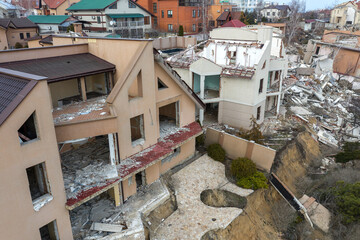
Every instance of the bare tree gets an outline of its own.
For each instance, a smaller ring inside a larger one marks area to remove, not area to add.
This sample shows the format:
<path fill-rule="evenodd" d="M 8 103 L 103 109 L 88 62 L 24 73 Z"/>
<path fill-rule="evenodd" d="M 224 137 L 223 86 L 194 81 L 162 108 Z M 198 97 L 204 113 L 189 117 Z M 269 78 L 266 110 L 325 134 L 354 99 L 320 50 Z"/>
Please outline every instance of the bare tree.
<path fill-rule="evenodd" d="M 303 0 L 292 0 L 289 6 L 291 11 L 290 13 L 289 20 L 287 23 L 287 41 L 289 45 L 292 44 L 293 39 L 297 34 L 300 28 L 299 29 L 299 24 L 301 20 L 302 16 L 302 14 L 305 10 L 305 1 Z"/>

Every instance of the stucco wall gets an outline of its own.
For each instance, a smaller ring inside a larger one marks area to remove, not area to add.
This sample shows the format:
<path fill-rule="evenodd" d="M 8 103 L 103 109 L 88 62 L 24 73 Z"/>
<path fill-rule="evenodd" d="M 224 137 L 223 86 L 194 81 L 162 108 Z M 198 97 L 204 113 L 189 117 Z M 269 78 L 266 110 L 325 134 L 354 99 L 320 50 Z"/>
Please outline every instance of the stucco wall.
<path fill-rule="evenodd" d="M 219 102 L 218 122 L 221 123 L 226 124 L 233 127 L 239 128 L 250 129 L 251 117 L 256 117 L 257 113 L 257 107 L 261 106 L 261 112 L 260 119 L 256 122 L 260 123 L 264 120 L 265 106 L 265 100 L 262 102 L 254 106 L 245 105 L 224 100 Z"/>
<path fill-rule="evenodd" d="M 60 239 L 72 239 L 72 234 L 70 221 L 68 212 L 65 208 L 66 199 L 62 173 L 51 111 L 50 97 L 48 91 L 46 82 L 38 82 L 37 85 L 9 117 L 0 127 L 0 141 L 2 145 L 0 152 L 1 159 L 0 164 L 0 180 L 2 183 L 0 187 L 0 230 L 2 239 L 40 239 L 40 235 L 39 228 L 56 219 Z M 45 162 L 47 175 L 51 190 L 53 200 L 36 212 L 33 208 L 27 176 L 26 168 L 33 166 Z M 35 110 L 38 130 L 38 139 L 20 146 L 17 131 L 26 120 Z"/>
<path fill-rule="evenodd" d="M 226 153 L 229 158 L 234 159 L 240 157 L 246 157 L 252 160 L 256 164 L 258 168 L 269 172 L 273 163 L 275 157 L 276 151 L 272 149 L 252 142 L 214 129 L 208 127 L 206 134 L 205 146 L 215 143 L 219 143 L 224 149 Z"/>
<path fill-rule="evenodd" d="M 15 29 L 9 28 L 7 31 L 7 36 L 9 47 L 9 48 L 13 48 L 17 42 L 21 43 L 23 46 L 26 45 L 26 41 L 24 40 L 28 37 L 27 36 L 26 34 L 29 33 L 31 38 L 37 35 L 37 28 L 27 28 Z M 23 33 L 24 38 L 22 40 L 20 37 L 20 33 Z"/>
<path fill-rule="evenodd" d="M 0 50 L 4 50 L 8 49 L 8 43 L 7 39 L 6 30 L 2 28 L 0 28 Z"/>
<path fill-rule="evenodd" d="M 154 48 L 161 50 L 165 49 L 178 48 L 188 48 L 186 47 L 192 46 L 196 44 L 196 38 L 191 37 L 187 37 L 176 36 L 172 37 L 160 38 L 156 38 L 153 40 L 153 44 Z"/>

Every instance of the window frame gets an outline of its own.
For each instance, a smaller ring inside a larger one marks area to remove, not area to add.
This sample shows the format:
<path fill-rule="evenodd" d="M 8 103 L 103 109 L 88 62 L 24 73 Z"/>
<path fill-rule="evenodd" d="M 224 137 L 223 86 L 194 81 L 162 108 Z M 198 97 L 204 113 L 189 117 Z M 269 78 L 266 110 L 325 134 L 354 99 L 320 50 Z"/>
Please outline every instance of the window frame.
<path fill-rule="evenodd" d="M 172 18 L 173 16 L 173 11 L 171 10 L 167 10 L 167 18 Z"/>

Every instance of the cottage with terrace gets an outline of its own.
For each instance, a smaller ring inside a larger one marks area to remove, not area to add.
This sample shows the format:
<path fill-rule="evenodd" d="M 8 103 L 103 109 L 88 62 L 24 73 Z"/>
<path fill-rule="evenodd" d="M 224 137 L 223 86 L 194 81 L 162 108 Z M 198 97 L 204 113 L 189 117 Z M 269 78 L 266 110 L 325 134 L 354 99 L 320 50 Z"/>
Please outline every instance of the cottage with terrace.
<path fill-rule="evenodd" d="M 111 32 L 115 33 L 123 38 L 143 38 L 145 33 L 150 32 L 152 25 L 152 19 L 153 15 L 134 1 L 128 0 L 81 0 L 81 1 L 73 5 L 67 9 L 72 15 L 80 20 L 84 20 L 92 23 L 87 30 L 101 32 Z"/>
<path fill-rule="evenodd" d="M 11 51 L 0 52 L 0 69 L 6 77 L 0 78 L 0 93 L 7 101 L 1 101 L 0 116 L 0 140 L 5 144 L 0 150 L 1 156 L 5 156 L 1 169 L 2 189 L 0 204 L 7 207 L 0 216 L 1 230 L 7 239 L 37 239 L 41 236 L 57 236 L 61 239 L 72 239 L 69 217 L 74 209 L 99 195 L 109 194 L 114 200 L 114 205 L 118 206 L 147 185 L 152 183 L 169 170 L 195 155 L 195 137 L 202 134 L 202 129 L 195 119 L 195 108 L 204 108 L 204 104 L 197 96 L 162 59 L 152 46 L 152 42 L 148 40 L 131 41 L 125 40 L 77 38 L 53 36 L 54 46 Z M 18 231 L 19 221 L 28 227 L 22 231 Z"/>
<path fill-rule="evenodd" d="M 210 32 L 210 38 L 204 45 L 203 50 L 197 51 L 195 47 L 190 48 L 181 53 L 168 58 L 168 62 L 192 88 L 206 104 L 205 123 L 210 119 L 215 122 L 227 124 L 234 127 L 249 128 L 252 116 L 259 123 L 263 122 L 266 110 L 273 114 L 278 114 L 283 92 L 283 80 L 287 75 L 287 61 L 280 32 L 271 27 L 263 26 L 248 26 L 243 28 L 233 27 L 221 27 Z M 204 111 L 199 108 L 199 116 L 200 122 L 204 122 Z"/>

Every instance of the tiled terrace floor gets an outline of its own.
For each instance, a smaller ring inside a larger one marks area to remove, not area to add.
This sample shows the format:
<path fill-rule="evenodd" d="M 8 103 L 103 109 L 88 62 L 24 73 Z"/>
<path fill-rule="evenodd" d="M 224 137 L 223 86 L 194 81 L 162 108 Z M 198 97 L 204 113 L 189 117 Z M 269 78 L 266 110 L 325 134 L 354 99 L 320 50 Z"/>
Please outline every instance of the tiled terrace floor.
<path fill-rule="evenodd" d="M 206 232 L 212 229 L 224 228 L 232 222 L 236 217 L 242 213 L 242 209 L 236 208 L 216 208 L 205 205 L 200 199 L 200 195 L 203 190 L 220 188 L 221 189 L 230 191 L 242 196 L 246 196 L 253 192 L 251 190 L 241 189 L 227 180 L 225 176 L 225 169 L 224 165 L 211 159 L 206 154 L 172 176 L 172 181 L 175 187 L 178 209 L 163 222 L 158 228 L 155 234 L 154 239 L 160 240 L 164 239 L 181 240 L 189 239 L 190 240 L 200 239 Z"/>

